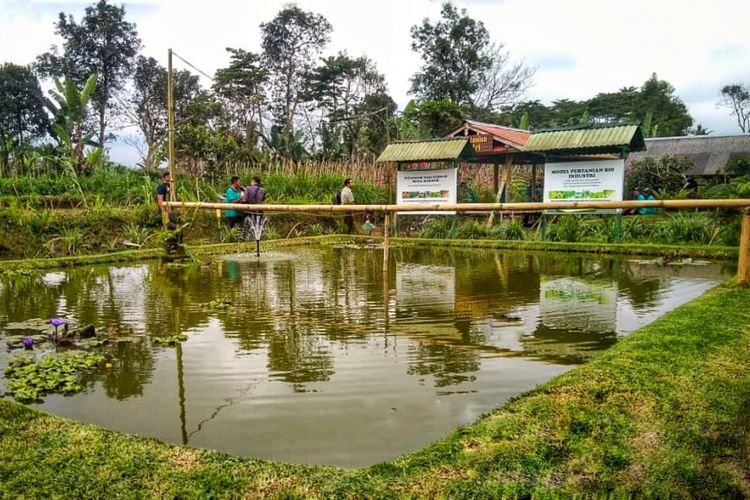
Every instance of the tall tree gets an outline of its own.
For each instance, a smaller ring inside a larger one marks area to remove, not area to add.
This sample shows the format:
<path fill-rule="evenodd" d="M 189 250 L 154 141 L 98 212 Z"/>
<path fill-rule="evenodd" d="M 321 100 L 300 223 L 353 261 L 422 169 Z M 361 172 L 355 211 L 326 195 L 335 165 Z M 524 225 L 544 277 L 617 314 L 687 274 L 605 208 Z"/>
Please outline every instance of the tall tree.
<path fill-rule="evenodd" d="M 425 62 L 412 79 L 411 93 L 421 100 L 448 100 L 468 110 L 479 108 L 495 110 L 514 101 L 523 94 L 530 84 L 534 71 L 520 63 L 512 64 L 508 53 L 503 46 L 492 43 L 489 33 L 483 23 L 468 16 L 465 9 L 459 11 L 451 2 L 445 2 L 442 7 L 440 20 L 434 23 L 427 19 L 411 28 L 412 48 L 420 54 Z"/>
<path fill-rule="evenodd" d="M 144 169 L 151 170 L 157 168 L 164 156 L 164 146 L 167 140 L 168 128 L 167 103 L 167 84 L 168 80 L 167 71 L 155 58 L 140 56 L 136 60 L 133 76 L 132 90 L 128 99 L 128 105 L 125 111 L 131 125 L 137 126 L 142 134 L 146 147 L 145 151 L 141 151 Z M 201 89 L 198 77 L 185 70 L 173 72 L 173 93 L 175 104 L 175 116 L 180 119 L 189 102 L 197 96 Z"/>
<path fill-rule="evenodd" d="M 648 113 L 651 113 L 654 136 L 679 136 L 686 135 L 693 123 L 693 119 L 689 113 L 683 101 L 675 95 L 675 89 L 670 83 L 664 80 L 659 80 L 655 72 L 641 87 L 635 101 L 634 117 L 643 123 Z"/>
<path fill-rule="evenodd" d="M 295 6 L 289 6 L 280 11 L 272 21 L 261 24 L 263 57 L 264 65 L 268 70 L 272 107 L 276 124 L 281 133 L 283 153 L 288 157 L 291 152 L 291 140 L 294 136 L 295 119 L 310 73 L 314 68 L 317 57 L 330 40 L 331 26 L 324 16 L 304 11 Z"/>
<path fill-rule="evenodd" d="M 368 105 L 367 98 L 376 94 L 385 94 L 386 88 L 384 76 L 378 72 L 374 64 L 366 56 L 351 58 L 344 51 L 323 60 L 323 64 L 314 70 L 310 77 L 309 90 L 310 97 L 324 113 L 330 129 L 340 129 L 341 139 L 346 147 L 351 162 L 357 159 L 357 147 L 367 114 L 378 111 Z"/>
<path fill-rule="evenodd" d="M 744 133 L 750 132 L 750 87 L 742 84 L 731 84 L 723 87 L 721 91 L 722 97 L 721 104 L 730 108 L 732 112 L 736 117 L 739 128 Z"/>
<path fill-rule="evenodd" d="M 102 146 L 107 138 L 108 113 L 115 107 L 115 97 L 121 93 L 133 67 L 134 59 L 141 46 L 141 41 L 138 37 L 135 24 L 125 21 L 125 8 L 112 5 L 105 0 L 99 0 L 96 4 L 86 8 L 83 17 L 79 23 L 70 15 L 60 12 L 54 31 L 63 38 L 63 51 L 61 55 L 58 46 L 53 46 L 50 52 L 41 55 L 37 58 L 36 69 L 44 77 L 70 77 L 77 85 L 82 86 L 91 74 L 97 75 L 98 81 L 93 101 L 97 117 L 98 143 Z"/>
<path fill-rule="evenodd" d="M 0 141 L 4 144 L 11 139 L 15 145 L 23 144 L 25 140 L 43 136 L 47 132 L 49 125 L 49 120 L 44 108 L 44 98 L 37 78 L 28 67 L 21 66 L 10 63 L 4 63 L 0 68 Z"/>
<path fill-rule="evenodd" d="M 219 97 L 223 99 L 230 122 L 229 126 L 236 132 L 246 147 L 252 150 L 257 149 L 260 138 L 268 145 L 270 140 L 269 135 L 264 128 L 264 117 L 267 101 L 265 95 L 265 88 L 268 77 L 267 70 L 263 67 L 260 55 L 242 49 L 226 48 L 230 55 L 230 63 L 228 67 L 217 70 L 214 79 L 213 89 Z"/>

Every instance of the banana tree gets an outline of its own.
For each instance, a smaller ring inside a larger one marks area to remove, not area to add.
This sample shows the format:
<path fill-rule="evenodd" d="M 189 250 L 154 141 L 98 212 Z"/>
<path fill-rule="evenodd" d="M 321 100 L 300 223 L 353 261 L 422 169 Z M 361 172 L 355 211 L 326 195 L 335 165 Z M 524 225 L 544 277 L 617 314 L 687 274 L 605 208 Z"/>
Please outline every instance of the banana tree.
<path fill-rule="evenodd" d="M 94 74 L 89 77 L 84 85 L 80 90 L 72 79 L 66 76 L 63 84 L 57 77 L 54 81 L 57 91 L 51 90 L 50 94 L 57 103 L 58 107 L 55 113 L 56 121 L 52 126 L 52 130 L 67 149 L 71 161 L 79 173 L 85 165 L 84 152 L 84 145 L 92 143 L 92 135 L 84 135 L 84 124 L 87 114 L 87 107 L 92 95 L 96 88 L 97 76 Z"/>

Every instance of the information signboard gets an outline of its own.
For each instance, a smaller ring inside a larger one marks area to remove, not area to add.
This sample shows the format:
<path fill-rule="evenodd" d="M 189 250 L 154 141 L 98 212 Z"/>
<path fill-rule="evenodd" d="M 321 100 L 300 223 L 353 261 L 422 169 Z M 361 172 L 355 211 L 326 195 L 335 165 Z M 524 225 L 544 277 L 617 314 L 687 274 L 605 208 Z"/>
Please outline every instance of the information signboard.
<path fill-rule="evenodd" d="M 625 163 L 623 159 L 614 160 L 602 160 L 545 164 L 544 191 L 544 202 L 593 201 L 623 201 Z"/>
<path fill-rule="evenodd" d="M 397 204 L 414 205 L 415 212 L 400 212 L 405 215 L 416 214 L 455 214 L 455 212 L 431 212 L 427 210 L 419 210 L 420 205 L 435 204 L 456 203 L 457 197 L 457 171 L 454 167 L 445 169 L 412 171 L 397 171 Z"/>

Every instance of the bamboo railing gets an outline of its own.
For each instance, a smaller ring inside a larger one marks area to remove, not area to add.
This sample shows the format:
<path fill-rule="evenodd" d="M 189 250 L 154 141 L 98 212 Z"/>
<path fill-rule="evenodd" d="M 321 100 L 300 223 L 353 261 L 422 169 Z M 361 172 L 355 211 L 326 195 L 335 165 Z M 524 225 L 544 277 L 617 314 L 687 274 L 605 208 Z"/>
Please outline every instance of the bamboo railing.
<path fill-rule="evenodd" d="M 395 205 L 391 204 L 365 205 L 301 205 L 267 204 L 256 205 L 196 202 L 168 202 L 164 204 L 170 208 L 225 210 L 252 212 L 323 213 L 353 213 L 367 212 L 371 213 L 382 212 L 386 214 L 385 227 L 389 227 L 392 214 L 402 212 L 426 211 L 439 212 L 498 212 L 560 210 L 625 209 L 648 207 L 668 209 L 693 208 L 735 208 L 744 209 L 742 220 L 742 228 L 739 251 L 737 283 L 742 286 L 750 285 L 750 199 L 690 199 L 684 200 L 603 201 L 508 203 L 477 203 L 443 204 L 420 203 Z M 385 256 L 388 256 L 388 233 L 384 239 Z"/>

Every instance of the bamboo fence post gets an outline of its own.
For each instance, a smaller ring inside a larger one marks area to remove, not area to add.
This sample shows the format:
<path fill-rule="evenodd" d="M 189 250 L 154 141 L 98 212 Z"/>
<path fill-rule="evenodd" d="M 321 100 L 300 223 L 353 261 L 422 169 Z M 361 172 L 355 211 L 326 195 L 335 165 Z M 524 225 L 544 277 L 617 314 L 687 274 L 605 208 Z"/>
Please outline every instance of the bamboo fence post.
<path fill-rule="evenodd" d="M 385 213 L 384 226 L 384 237 L 383 241 L 384 257 L 384 273 L 388 273 L 389 257 L 389 241 L 390 223 L 391 213 L 386 211 Z"/>
<path fill-rule="evenodd" d="M 748 286 L 750 283 L 750 208 L 746 208 L 743 213 L 742 220 L 742 227 L 740 240 L 738 264 L 737 284 L 740 286 Z"/>

